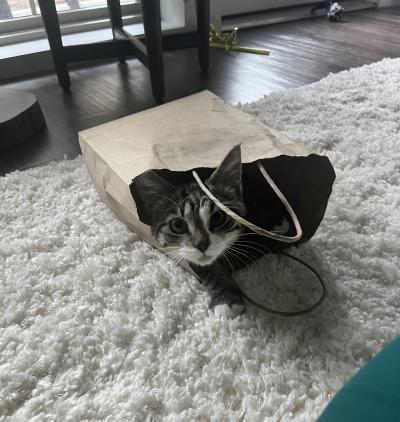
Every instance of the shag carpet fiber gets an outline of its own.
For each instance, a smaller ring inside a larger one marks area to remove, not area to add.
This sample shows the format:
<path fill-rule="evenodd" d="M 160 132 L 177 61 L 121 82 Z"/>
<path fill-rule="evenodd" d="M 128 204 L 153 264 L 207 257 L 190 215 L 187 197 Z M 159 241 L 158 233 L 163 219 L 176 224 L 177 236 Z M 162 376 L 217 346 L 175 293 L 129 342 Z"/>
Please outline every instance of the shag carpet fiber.
<path fill-rule="evenodd" d="M 193 277 L 132 233 L 100 202 L 80 158 L 8 175 L 0 181 L 0 420 L 5 421 L 260 421 L 314 422 L 333 395 L 357 370 L 400 333 L 400 59 L 385 61 L 329 76 L 315 84 L 268 96 L 255 103 L 242 106 L 245 110 L 294 139 L 305 143 L 311 151 L 329 156 L 336 171 L 337 178 L 324 220 L 314 238 L 293 252 L 314 265 L 328 282 L 329 297 L 321 308 L 305 317 L 285 319 L 264 315 L 250 306 L 244 315 L 232 319 L 224 306 L 214 312 L 208 309 L 209 297 Z M 237 275 L 236 279 L 248 293 L 271 306 L 284 309 L 311 303 L 318 293 L 318 286 L 295 265 L 269 255 Z"/>

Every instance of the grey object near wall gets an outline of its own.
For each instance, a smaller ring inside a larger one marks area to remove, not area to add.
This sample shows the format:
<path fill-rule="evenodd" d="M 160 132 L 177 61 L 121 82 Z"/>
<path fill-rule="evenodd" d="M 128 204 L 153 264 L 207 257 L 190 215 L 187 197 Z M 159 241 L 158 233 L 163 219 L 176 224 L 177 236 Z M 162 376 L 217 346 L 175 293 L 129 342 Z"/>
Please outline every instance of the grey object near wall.
<path fill-rule="evenodd" d="M 0 88 L 0 151 L 6 150 L 31 138 L 45 126 L 45 120 L 39 103 L 34 95 L 28 92 L 5 88 Z"/>

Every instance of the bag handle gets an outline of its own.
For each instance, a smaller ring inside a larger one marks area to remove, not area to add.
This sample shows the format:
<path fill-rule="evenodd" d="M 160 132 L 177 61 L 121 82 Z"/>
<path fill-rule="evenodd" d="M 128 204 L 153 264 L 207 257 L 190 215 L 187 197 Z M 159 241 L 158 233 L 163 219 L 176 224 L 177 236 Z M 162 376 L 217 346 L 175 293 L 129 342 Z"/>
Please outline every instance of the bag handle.
<path fill-rule="evenodd" d="M 193 176 L 201 189 L 207 196 L 211 200 L 224 212 L 236 221 L 258 234 L 265 237 L 287 243 L 293 243 L 301 239 L 303 233 L 297 216 L 284 195 L 276 185 L 259 160 L 256 164 L 264 178 L 274 191 L 285 207 L 291 217 L 295 227 L 296 233 L 294 236 L 287 236 L 268 231 L 249 222 L 235 213 L 219 201 L 208 189 L 201 180 L 196 171 L 192 171 Z M 286 317 L 294 317 L 304 315 L 314 310 L 323 302 L 327 295 L 325 283 L 316 270 L 311 266 L 302 260 L 288 253 L 281 251 L 271 251 L 289 258 L 299 263 L 309 270 L 313 274 L 320 284 L 322 290 L 319 299 L 313 304 L 303 309 L 296 311 L 281 311 L 267 307 L 258 303 L 241 290 L 239 286 L 235 283 L 240 292 L 244 298 L 258 308 L 270 314 Z"/>
<path fill-rule="evenodd" d="M 257 302 L 246 294 L 235 282 L 236 287 L 237 287 L 241 294 L 245 299 L 256 307 L 267 313 L 283 317 L 295 317 L 305 315 L 311 312 L 322 304 L 325 299 L 327 295 L 327 290 L 324 281 L 318 272 L 310 265 L 299 258 L 286 252 L 280 251 L 270 251 L 283 256 L 285 256 L 297 262 L 302 265 L 310 271 L 318 281 L 321 288 L 321 292 L 320 296 L 316 302 L 309 306 L 305 308 L 295 311 L 282 311 L 270 308 Z"/>
<path fill-rule="evenodd" d="M 294 224 L 296 232 L 295 236 L 287 236 L 268 231 L 246 220 L 228 208 L 212 194 L 201 180 L 196 171 L 192 171 L 193 176 L 201 189 L 207 196 L 211 200 L 223 211 L 233 219 L 258 234 L 265 237 L 287 243 L 294 243 L 301 239 L 303 233 L 301 227 L 300 223 L 294 211 L 285 197 L 276 185 L 263 166 L 258 160 L 257 165 L 263 177 L 274 191 L 285 207 L 291 218 Z"/>

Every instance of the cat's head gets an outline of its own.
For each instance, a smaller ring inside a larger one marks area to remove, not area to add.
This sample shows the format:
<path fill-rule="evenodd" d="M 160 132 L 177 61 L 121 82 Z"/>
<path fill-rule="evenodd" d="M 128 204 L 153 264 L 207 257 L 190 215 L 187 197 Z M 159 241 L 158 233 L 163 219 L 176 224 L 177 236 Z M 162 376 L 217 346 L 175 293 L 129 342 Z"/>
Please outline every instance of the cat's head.
<path fill-rule="evenodd" d="M 152 234 L 167 253 L 178 261 L 183 259 L 198 265 L 204 266 L 209 265 L 229 248 L 234 243 L 241 231 L 241 225 L 221 211 L 205 194 L 195 182 L 176 188 L 152 171 L 148 171 L 136 181 L 136 189 L 146 206 L 151 222 Z M 210 191 L 229 208 L 238 214 L 243 216 L 245 212 L 242 191 L 242 171 L 240 146 L 236 146 L 229 153 L 218 167 L 205 183 Z"/>

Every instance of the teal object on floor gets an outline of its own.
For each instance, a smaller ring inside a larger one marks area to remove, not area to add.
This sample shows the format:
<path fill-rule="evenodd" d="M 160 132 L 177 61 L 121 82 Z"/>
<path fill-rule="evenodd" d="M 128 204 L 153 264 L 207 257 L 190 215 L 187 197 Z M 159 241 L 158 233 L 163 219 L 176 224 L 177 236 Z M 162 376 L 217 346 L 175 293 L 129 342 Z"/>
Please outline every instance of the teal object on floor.
<path fill-rule="evenodd" d="M 400 422 L 400 337 L 388 345 L 365 366 L 342 388 L 328 405 L 318 420 L 318 422 Z"/>

